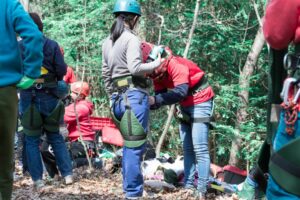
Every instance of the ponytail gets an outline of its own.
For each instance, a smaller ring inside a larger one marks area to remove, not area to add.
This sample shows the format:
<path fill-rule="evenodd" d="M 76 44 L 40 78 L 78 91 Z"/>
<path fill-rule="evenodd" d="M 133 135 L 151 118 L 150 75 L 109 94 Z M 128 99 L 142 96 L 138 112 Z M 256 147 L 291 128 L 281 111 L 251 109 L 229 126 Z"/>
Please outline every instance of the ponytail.
<path fill-rule="evenodd" d="M 115 21 L 111 28 L 110 33 L 111 31 L 111 39 L 113 42 L 113 43 L 120 37 L 124 30 L 125 25 L 124 24 L 124 20 L 122 16 L 120 15 L 118 16 L 117 16 Z"/>
<path fill-rule="evenodd" d="M 119 37 L 120 37 L 124 30 L 125 26 L 125 21 L 127 25 L 128 24 L 130 29 L 132 30 L 134 27 L 136 23 L 136 21 L 133 21 L 136 15 L 134 15 L 126 13 L 122 13 L 117 15 L 115 21 L 112 26 L 110 30 L 111 33 L 111 37 L 110 37 L 114 44 Z"/>

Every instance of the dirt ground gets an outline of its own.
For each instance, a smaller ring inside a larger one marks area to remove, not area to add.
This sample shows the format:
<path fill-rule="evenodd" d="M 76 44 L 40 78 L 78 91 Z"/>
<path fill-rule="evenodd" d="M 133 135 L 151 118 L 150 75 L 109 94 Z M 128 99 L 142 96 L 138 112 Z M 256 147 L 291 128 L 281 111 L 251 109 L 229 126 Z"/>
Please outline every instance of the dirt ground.
<path fill-rule="evenodd" d="M 112 174 L 107 169 L 95 170 L 89 174 L 85 168 L 74 169 L 74 184 L 68 186 L 64 185 L 62 180 L 54 181 L 46 181 L 46 188 L 42 191 L 37 191 L 33 188 L 33 184 L 29 176 L 23 176 L 17 171 L 17 177 L 14 184 L 13 199 L 16 200 L 78 200 L 115 200 L 124 199 L 124 195 L 122 191 L 122 177 L 120 171 L 118 171 Z M 188 195 L 182 188 L 177 188 L 171 191 L 166 190 L 154 191 L 151 188 L 145 187 L 144 199 L 173 200 L 193 200 L 197 198 Z M 208 193 L 208 199 L 227 200 L 234 198 L 220 194 Z"/>

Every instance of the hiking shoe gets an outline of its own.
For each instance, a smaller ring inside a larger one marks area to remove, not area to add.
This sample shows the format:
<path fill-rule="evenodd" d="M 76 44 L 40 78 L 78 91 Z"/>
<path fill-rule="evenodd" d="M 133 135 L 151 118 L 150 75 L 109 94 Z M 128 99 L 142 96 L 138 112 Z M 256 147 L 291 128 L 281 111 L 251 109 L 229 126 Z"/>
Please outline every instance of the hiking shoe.
<path fill-rule="evenodd" d="M 125 200 L 137 200 L 143 198 L 141 197 L 126 197 Z"/>
<path fill-rule="evenodd" d="M 34 187 L 36 190 L 40 190 L 45 186 L 43 180 L 36 180 L 38 181 L 34 181 Z"/>
<path fill-rule="evenodd" d="M 60 180 L 60 176 L 57 174 L 56 173 L 53 177 L 47 176 L 46 180 L 46 184 L 53 184 L 54 182 L 58 182 Z"/>
<path fill-rule="evenodd" d="M 73 182 L 73 176 L 72 175 L 68 175 L 64 177 L 65 184 L 67 185 L 71 185 Z"/>
<path fill-rule="evenodd" d="M 206 193 L 198 192 L 196 192 L 195 196 L 197 200 L 205 200 L 206 198 Z"/>
<path fill-rule="evenodd" d="M 185 195 L 189 197 L 191 196 L 194 196 L 196 189 L 193 185 L 186 185 L 185 187 L 184 185 L 183 192 L 183 193 L 187 194 Z"/>
<path fill-rule="evenodd" d="M 204 197 L 206 197 L 206 193 L 199 192 L 194 186 L 186 186 L 183 190 L 186 195 L 187 199 L 189 197 L 194 197 L 198 200 L 203 200 L 207 199 Z"/>
<path fill-rule="evenodd" d="M 243 182 L 241 186 L 242 186 L 241 191 L 240 189 L 237 193 L 239 200 L 260 200 L 265 199 L 265 195 L 264 195 L 263 191 L 261 191 L 258 187 L 255 182 L 248 177 L 247 178 L 244 182 Z M 240 186 L 239 184 L 238 188 Z"/>

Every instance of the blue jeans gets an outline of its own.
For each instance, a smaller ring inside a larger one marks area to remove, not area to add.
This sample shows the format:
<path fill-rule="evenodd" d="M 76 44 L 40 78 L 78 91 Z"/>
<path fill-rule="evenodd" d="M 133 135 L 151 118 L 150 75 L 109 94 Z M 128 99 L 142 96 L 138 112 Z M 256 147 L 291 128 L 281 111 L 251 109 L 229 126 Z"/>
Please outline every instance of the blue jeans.
<path fill-rule="evenodd" d="M 195 122 L 190 124 L 184 123 L 180 123 L 180 136 L 183 143 L 184 167 L 184 174 L 185 176 L 184 181 L 186 188 L 193 187 L 195 176 L 196 168 L 198 173 L 198 183 L 197 190 L 202 193 L 205 193 L 207 190 L 207 186 L 209 178 L 210 163 L 210 159 L 208 147 L 208 141 L 209 123 L 204 123 Z M 212 101 L 203 102 L 203 103 L 188 107 L 181 107 L 182 111 L 187 114 L 192 118 L 196 118 L 207 117 L 211 116 L 212 108 Z"/>
<path fill-rule="evenodd" d="M 142 157 L 145 151 L 145 143 L 144 145 L 134 148 L 129 148 L 124 146 L 123 149 L 122 171 L 123 179 L 123 189 L 125 193 L 126 197 L 139 197 L 143 195 L 143 177 L 140 166 L 142 161 Z M 129 102 L 133 112 L 143 127 L 145 131 L 147 131 L 149 115 L 149 110 L 148 95 L 142 91 L 136 90 L 128 90 L 127 94 Z M 113 106 L 113 111 L 115 115 L 118 119 L 121 119 L 125 111 L 125 105 L 123 95 L 112 95 Z"/>
<path fill-rule="evenodd" d="M 284 121 L 284 112 L 281 112 L 280 116 L 280 120 L 277 132 L 276 133 L 273 143 L 273 147 L 275 152 L 279 150 L 285 145 L 290 142 L 294 139 L 300 136 L 300 122 L 299 118 L 296 122 L 295 125 L 295 131 L 293 136 L 289 136 L 285 131 L 286 125 Z M 287 192 L 278 185 L 272 177 L 271 174 L 269 177 L 267 189 L 267 198 L 271 200 L 272 199 L 281 199 L 296 200 L 296 199 L 300 200 L 300 197 Z M 298 114 L 298 118 L 300 117 L 300 114 Z M 296 152 L 294 153 L 298 153 L 300 152 Z"/>
<path fill-rule="evenodd" d="M 26 161 L 28 166 L 28 169 L 33 181 L 41 180 L 43 173 L 43 167 L 39 148 L 41 141 L 40 136 L 44 133 L 46 134 L 47 140 L 52 147 L 56 158 L 57 164 L 62 176 L 64 177 L 72 174 L 72 168 L 70 156 L 67 150 L 63 137 L 57 132 L 49 132 L 41 130 L 41 134 L 37 136 L 30 136 L 25 134 Z M 49 116 L 51 112 L 55 109 L 58 103 L 58 99 L 52 95 L 45 93 L 42 89 L 41 91 L 35 90 L 35 94 L 34 103 L 43 118 Z M 20 111 L 22 115 L 31 104 L 33 96 L 31 90 L 23 90 L 20 95 Z"/>

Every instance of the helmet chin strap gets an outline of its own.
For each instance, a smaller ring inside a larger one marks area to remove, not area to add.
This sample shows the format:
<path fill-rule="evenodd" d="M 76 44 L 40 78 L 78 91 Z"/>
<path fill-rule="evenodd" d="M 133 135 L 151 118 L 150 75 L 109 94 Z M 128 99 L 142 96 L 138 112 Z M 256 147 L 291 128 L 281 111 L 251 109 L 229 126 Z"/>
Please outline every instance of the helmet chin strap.
<path fill-rule="evenodd" d="M 129 22 L 131 23 L 131 29 L 133 30 L 135 27 L 137 23 L 139 16 L 135 16 L 133 20 L 133 23 Z"/>
<path fill-rule="evenodd" d="M 135 16 L 131 21 L 126 21 L 126 15 L 125 17 L 121 15 L 120 16 L 123 21 L 124 19 L 124 26 L 125 26 L 130 29 L 132 30 L 136 27 L 135 26 L 137 23 L 139 16 Z"/>

